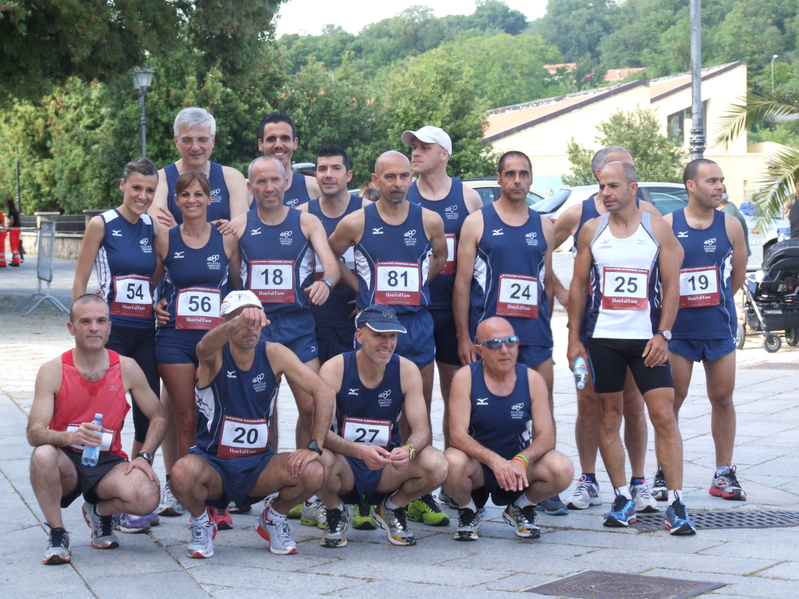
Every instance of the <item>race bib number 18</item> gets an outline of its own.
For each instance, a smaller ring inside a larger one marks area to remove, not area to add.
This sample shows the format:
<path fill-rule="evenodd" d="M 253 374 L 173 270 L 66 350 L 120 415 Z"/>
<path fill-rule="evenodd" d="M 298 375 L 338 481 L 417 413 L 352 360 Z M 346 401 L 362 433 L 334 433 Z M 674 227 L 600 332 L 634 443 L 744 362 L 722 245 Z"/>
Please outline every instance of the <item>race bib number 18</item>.
<path fill-rule="evenodd" d="M 293 273 L 294 267 L 294 260 L 252 260 L 250 264 L 250 288 L 263 303 L 291 303 L 295 302 L 294 279 Z"/>
<path fill-rule="evenodd" d="M 648 304 L 648 289 L 649 271 L 645 269 L 605 267 L 603 274 L 602 295 L 602 308 L 606 310 L 645 310 Z"/>

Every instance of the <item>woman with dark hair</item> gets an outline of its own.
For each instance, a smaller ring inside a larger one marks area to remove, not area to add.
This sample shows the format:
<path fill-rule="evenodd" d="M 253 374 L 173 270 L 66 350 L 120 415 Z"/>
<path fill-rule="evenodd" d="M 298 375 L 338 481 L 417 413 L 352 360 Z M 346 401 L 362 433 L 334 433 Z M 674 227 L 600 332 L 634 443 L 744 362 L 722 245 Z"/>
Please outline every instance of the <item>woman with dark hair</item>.
<path fill-rule="evenodd" d="M 21 229 L 20 216 L 13 199 L 9 198 L 6 202 L 7 208 L 7 225 L 10 238 L 10 244 L 12 252 L 12 261 L 10 265 L 13 267 L 20 267 L 20 233 Z M 5 245 L 6 244 L 2 243 L 3 257 L 4 259 Z"/>
<path fill-rule="evenodd" d="M 158 181 L 158 170 L 148 158 L 138 158 L 125 165 L 119 186 L 123 197 L 121 205 L 92 218 L 88 223 L 80 250 L 72 292 L 73 301 L 86 293 L 93 265 L 96 271 L 99 287 L 96 293 L 108 302 L 112 325 L 111 333 L 106 347 L 136 361 L 146 375 L 150 387 L 158 397 L 160 391 L 159 376 L 155 360 L 155 321 L 153 311 L 152 277 L 156 269 L 155 238 L 158 226 L 146 212 L 153 200 Z M 141 517 L 124 514 L 114 516 L 115 527 L 124 532 L 144 532 L 159 521 L 156 513 Z M 149 420 L 133 401 L 134 440 L 132 455 L 138 455 L 149 428 Z"/>
<path fill-rule="evenodd" d="M 157 266 L 156 277 L 164 273 L 163 295 L 166 314 L 159 314 L 159 327 L 156 336 L 156 362 L 168 394 L 167 411 L 173 436 L 168 434 L 162 446 L 167 474 L 176 460 L 186 455 L 196 440 L 195 372 L 198 365 L 196 346 L 206 332 L 221 322 L 219 311 L 221 300 L 227 289 L 229 277 L 235 287 L 241 288 L 240 273 L 228 269 L 229 263 L 239 264 L 238 238 L 234 235 L 224 235 L 213 225 L 207 221 L 207 209 L 211 201 L 210 183 L 205 174 L 191 171 L 179 175 L 175 185 L 175 199 L 182 216 L 182 223 L 158 234 L 156 241 Z M 182 508 L 170 497 L 171 512 L 161 511 L 162 515 L 180 515 Z M 162 489 L 162 495 L 169 492 L 166 484 Z"/>

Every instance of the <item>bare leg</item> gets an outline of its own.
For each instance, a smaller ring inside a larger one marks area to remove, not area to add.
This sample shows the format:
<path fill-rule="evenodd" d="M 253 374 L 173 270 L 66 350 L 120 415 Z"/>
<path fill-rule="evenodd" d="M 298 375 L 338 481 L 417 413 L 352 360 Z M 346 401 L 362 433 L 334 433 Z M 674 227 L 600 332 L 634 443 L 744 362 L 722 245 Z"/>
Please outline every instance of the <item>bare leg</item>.
<path fill-rule="evenodd" d="M 161 445 L 162 456 L 165 468 L 166 474 L 169 475 L 174 464 L 177 460 L 177 439 L 175 415 L 169 395 L 166 389 L 166 385 L 163 385 L 161 392 L 161 401 L 167 414 L 168 426 L 165 437 Z"/>
<path fill-rule="evenodd" d="M 645 463 L 648 434 L 644 400 L 635 382 L 631 372 L 628 367 L 623 396 L 624 434 L 624 442 L 630 462 L 633 478 L 645 478 Z"/>
<path fill-rule="evenodd" d="M 733 400 L 733 391 L 735 383 L 736 360 L 734 351 L 714 361 L 704 363 L 706 375 L 708 394 L 712 409 L 711 420 L 711 430 L 715 445 L 716 461 L 716 467 L 732 465 L 734 444 L 736 432 L 736 415 Z"/>
<path fill-rule="evenodd" d="M 674 410 L 674 390 L 670 388 L 658 388 L 645 393 L 644 397 L 655 432 L 655 446 L 658 462 L 663 470 L 667 485 L 670 490 L 677 490 L 682 489 L 683 466 L 683 451 L 682 440 Z"/>
<path fill-rule="evenodd" d="M 165 364 L 159 365 L 159 371 L 169 394 L 170 403 L 176 423 L 177 451 L 178 458 L 187 455 L 189 450 L 196 442 L 196 424 L 197 418 L 194 392 L 195 386 L 195 368 L 193 364 Z"/>
<path fill-rule="evenodd" d="M 306 393 L 298 386 L 289 381 L 289 385 L 295 398 L 299 413 L 297 425 L 295 431 L 295 448 L 304 448 L 310 443 L 311 439 L 313 425 L 314 409 L 313 397 Z M 304 364 L 314 372 L 318 374 L 320 367 L 320 363 L 317 357 L 312 360 Z"/>
<path fill-rule="evenodd" d="M 444 438 L 444 444 L 445 448 L 449 447 L 449 417 L 448 408 L 450 391 L 451 387 L 452 379 L 460 366 L 452 365 L 437 361 L 436 363 L 439 374 L 440 389 L 444 405 L 444 409 L 442 425 L 442 430 Z"/>
<path fill-rule="evenodd" d="M 600 422 L 599 447 L 605 467 L 614 488 L 626 486 L 625 467 L 625 455 L 620 436 L 620 430 L 623 408 L 623 399 L 622 392 L 598 394 L 600 410 Z"/>
<path fill-rule="evenodd" d="M 129 474 L 124 474 L 129 463 L 123 463 L 116 466 L 104 476 L 96 486 L 96 494 L 101 500 L 96 511 L 101 515 L 110 515 L 118 513 L 125 513 L 139 515 L 149 514 L 155 510 L 159 502 L 159 486 L 157 482 L 151 481 L 143 471 L 134 467 Z"/>
<path fill-rule="evenodd" d="M 59 449 L 50 445 L 44 445 L 35 448 L 31 457 L 30 474 L 31 484 L 38 503 L 48 524 L 53 528 L 64 528 L 60 504 L 62 496 L 76 489 L 78 479 L 74 465 L 66 455 Z"/>

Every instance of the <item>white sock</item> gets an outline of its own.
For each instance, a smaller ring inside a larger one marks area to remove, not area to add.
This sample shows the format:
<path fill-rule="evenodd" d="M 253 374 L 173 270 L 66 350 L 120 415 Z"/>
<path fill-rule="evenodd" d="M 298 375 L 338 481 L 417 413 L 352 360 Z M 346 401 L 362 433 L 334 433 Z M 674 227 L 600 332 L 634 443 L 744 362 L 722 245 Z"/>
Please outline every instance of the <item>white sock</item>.
<path fill-rule="evenodd" d="M 673 497 L 673 501 L 679 501 L 681 500 L 681 496 L 682 490 L 668 490 L 669 494 Z"/>
<path fill-rule="evenodd" d="M 312 495 L 308 500 L 306 500 L 305 504 L 310 506 L 311 505 L 315 502 L 318 501 L 318 497 L 316 495 Z"/>
<path fill-rule="evenodd" d="M 196 523 L 202 524 L 205 525 L 210 523 L 210 517 L 208 512 L 206 508 L 200 516 L 196 517 L 192 517 L 192 520 Z"/>
<path fill-rule="evenodd" d="M 279 520 L 286 520 L 286 515 L 278 513 L 274 509 L 270 504 L 267 514 L 267 518 L 272 521 Z"/>
<path fill-rule="evenodd" d="M 715 476 L 718 477 L 722 475 L 727 473 L 728 470 L 731 470 L 731 467 L 728 465 L 724 466 L 720 466 L 716 468 L 716 471 Z"/>
<path fill-rule="evenodd" d="M 615 489 L 619 494 L 627 499 L 632 499 L 631 494 L 629 490 L 629 486 L 625 484 L 625 486 L 615 488 Z"/>
<path fill-rule="evenodd" d="M 473 499 L 470 499 L 469 503 L 463 506 L 459 506 L 460 509 L 469 509 L 476 513 L 478 511 L 476 507 L 476 505 Z"/>
<path fill-rule="evenodd" d="M 521 509 L 528 506 L 534 503 L 528 499 L 526 493 L 522 493 L 514 502 L 515 506 Z"/>
<path fill-rule="evenodd" d="M 385 507 L 391 510 L 394 510 L 398 508 L 400 506 L 398 506 L 391 501 L 391 497 L 387 498 L 386 498 L 384 503 Z"/>

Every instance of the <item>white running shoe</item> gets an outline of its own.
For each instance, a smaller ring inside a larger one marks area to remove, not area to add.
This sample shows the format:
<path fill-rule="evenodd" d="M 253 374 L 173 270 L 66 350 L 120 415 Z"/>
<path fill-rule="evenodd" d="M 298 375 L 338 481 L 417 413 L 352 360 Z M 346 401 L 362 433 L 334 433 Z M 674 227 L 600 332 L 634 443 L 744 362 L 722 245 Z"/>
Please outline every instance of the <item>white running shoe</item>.
<path fill-rule="evenodd" d="M 602 501 L 599 494 L 599 484 L 593 482 L 584 475 L 578 481 L 577 486 L 567 504 L 568 508 L 574 510 L 583 510 L 592 506 L 601 505 Z"/>
<path fill-rule="evenodd" d="M 181 504 L 174 497 L 167 482 L 161 488 L 161 499 L 156 511 L 159 516 L 172 517 L 182 516 L 184 514 L 185 510 Z"/>
<path fill-rule="evenodd" d="M 644 480 L 642 484 L 638 485 L 630 485 L 630 492 L 634 501 L 637 513 L 648 513 L 657 512 L 657 501 L 651 493 L 648 483 Z"/>
<path fill-rule="evenodd" d="M 188 557 L 193 558 L 208 558 L 213 557 L 214 553 L 213 542 L 217 532 L 216 524 L 210 514 L 208 514 L 208 524 L 197 523 L 193 518 L 189 520 L 188 526 L 191 532 L 192 539 L 187 548 Z"/>
<path fill-rule="evenodd" d="M 268 507 L 259 517 L 256 532 L 268 542 L 270 551 L 275 554 L 282 555 L 293 554 L 297 554 L 296 544 L 291 536 L 291 526 L 285 518 L 276 519 L 273 521 L 268 518 Z"/>

